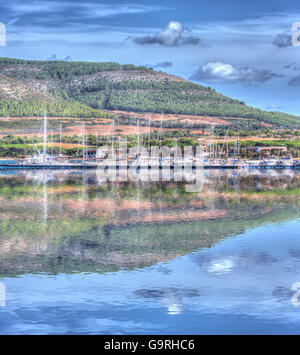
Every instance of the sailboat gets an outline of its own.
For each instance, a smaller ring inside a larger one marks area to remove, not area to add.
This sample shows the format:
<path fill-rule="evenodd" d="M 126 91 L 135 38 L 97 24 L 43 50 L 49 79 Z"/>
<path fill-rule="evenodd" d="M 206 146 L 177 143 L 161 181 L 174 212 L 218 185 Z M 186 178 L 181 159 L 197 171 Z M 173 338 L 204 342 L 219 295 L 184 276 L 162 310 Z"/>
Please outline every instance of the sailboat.
<path fill-rule="evenodd" d="M 53 164 L 54 160 L 54 157 L 47 154 L 47 119 L 46 112 L 44 109 L 44 123 L 43 142 L 43 152 L 38 151 L 37 154 L 36 154 L 25 159 L 22 163 L 24 165 L 49 165 Z"/>

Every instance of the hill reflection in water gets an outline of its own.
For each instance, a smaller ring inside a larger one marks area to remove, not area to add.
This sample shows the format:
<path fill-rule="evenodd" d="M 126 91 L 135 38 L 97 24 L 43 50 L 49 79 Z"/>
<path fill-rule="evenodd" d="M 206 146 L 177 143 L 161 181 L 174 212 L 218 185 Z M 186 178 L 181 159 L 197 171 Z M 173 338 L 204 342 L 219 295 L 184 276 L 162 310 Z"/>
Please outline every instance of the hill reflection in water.
<path fill-rule="evenodd" d="M 8 306 L 1 311 L 0 328 L 10 333 L 23 333 L 27 328 L 36 333 L 109 333 L 114 329 L 119 333 L 179 333 L 242 332 L 248 330 L 262 332 L 274 329 L 275 324 L 285 324 L 283 330 L 294 332 L 298 323 L 295 309 L 290 305 L 291 284 L 298 281 L 300 246 L 297 236 L 299 226 L 300 174 L 292 171 L 275 172 L 243 171 L 206 171 L 203 191 L 188 194 L 183 183 L 166 182 L 154 183 L 119 183 L 99 185 L 94 172 L 41 171 L 37 172 L 15 172 L 8 175 L 2 172 L 0 176 L 0 280 L 6 284 L 9 291 Z M 45 312 L 51 303 L 53 314 Z M 27 326 L 18 328 L 19 320 Z M 268 326 L 264 328 L 261 322 L 267 322 Z M 15 320 L 11 312 L 20 317 Z M 39 311 L 39 318 L 33 315 Z M 172 318 L 164 319 L 165 314 Z"/>

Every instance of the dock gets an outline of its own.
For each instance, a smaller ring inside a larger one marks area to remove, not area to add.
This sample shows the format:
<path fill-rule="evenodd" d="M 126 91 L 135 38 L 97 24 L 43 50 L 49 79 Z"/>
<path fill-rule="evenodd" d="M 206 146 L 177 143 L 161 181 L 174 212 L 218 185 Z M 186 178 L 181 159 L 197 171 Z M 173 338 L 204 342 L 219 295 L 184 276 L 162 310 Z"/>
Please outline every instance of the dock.
<path fill-rule="evenodd" d="M 135 167 L 131 166 L 117 165 L 108 166 L 110 165 L 84 164 L 75 164 L 71 165 L 51 164 L 50 165 L 44 164 L 29 164 L 25 165 L 19 164 L 10 164 L 0 163 L 0 170 L 65 170 L 95 170 L 99 168 L 110 169 L 115 169 L 119 170 L 132 168 L 141 169 L 147 169 L 149 170 L 158 168 L 159 170 L 165 169 L 169 169 L 174 170 L 175 168 L 174 166 L 162 165 L 152 167 L 144 165 L 145 166 L 139 165 Z M 196 165 L 177 165 L 176 168 L 186 169 L 193 169 L 193 170 L 202 168 L 206 170 L 213 169 L 225 170 L 230 169 L 256 169 L 263 170 L 274 169 L 278 170 L 291 169 L 300 169 L 300 165 L 273 166 L 232 165 L 206 165 L 202 166 Z"/>

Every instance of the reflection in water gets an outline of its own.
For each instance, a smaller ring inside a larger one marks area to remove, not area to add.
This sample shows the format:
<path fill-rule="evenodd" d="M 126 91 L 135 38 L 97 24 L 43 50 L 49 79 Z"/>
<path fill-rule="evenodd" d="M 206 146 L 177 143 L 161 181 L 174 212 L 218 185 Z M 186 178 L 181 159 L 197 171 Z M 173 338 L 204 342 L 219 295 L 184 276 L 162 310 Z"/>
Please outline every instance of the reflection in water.
<path fill-rule="evenodd" d="M 290 301 L 292 298 L 294 294 L 294 292 L 290 289 L 283 287 L 277 287 L 272 293 L 274 297 L 280 301 Z"/>
<path fill-rule="evenodd" d="M 258 266 L 266 266 L 275 263 L 280 262 L 276 258 L 264 251 L 255 250 L 250 248 L 239 251 L 235 251 L 234 255 L 227 255 L 226 251 L 224 252 L 211 254 L 203 253 L 196 255 L 191 255 L 191 257 L 195 263 L 197 263 L 202 270 L 203 268 L 212 273 L 228 273 L 232 272 L 234 268 L 241 270 L 242 269 L 247 269 L 252 268 Z"/>
<path fill-rule="evenodd" d="M 4 170 L 0 175 L 0 281 L 5 283 L 8 291 L 7 307 L 0 310 L 0 331 L 8 333 L 152 333 L 267 333 L 278 332 L 297 333 L 300 323 L 299 313 L 289 301 L 293 294 L 291 287 L 300 273 L 300 244 L 298 240 L 300 189 L 300 174 L 295 171 L 266 171 L 206 171 L 203 191 L 187 194 L 184 183 L 165 182 L 107 183 L 99 185 L 95 172 L 81 171 L 20 171 L 7 174 Z"/>
<path fill-rule="evenodd" d="M 135 294 L 140 297 L 157 300 L 166 308 L 169 315 L 179 315 L 183 310 L 183 298 L 199 297 L 199 292 L 195 289 L 183 289 L 171 287 L 167 288 L 158 290 L 152 289 L 143 289 L 135 291 Z"/>
<path fill-rule="evenodd" d="M 300 248 L 298 249 L 291 249 L 289 252 L 290 256 L 294 257 L 298 259 L 300 259 Z"/>
<path fill-rule="evenodd" d="M 46 224 L 48 217 L 48 202 L 47 189 L 47 185 L 46 181 L 44 181 L 43 186 L 43 192 L 44 196 L 43 201 L 43 219 Z"/>
<path fill-rule="evenodd" d="M 223 273 L 227 273 L 231 272 L 234 266 L 234 261 L 231 259 L 233 258 L 225 258 L 221 259 L 218 259 L 213 261 L 208 265 L 207 270 L 208 272 L 213 273 L 219 273 L 219 274 Z"/>

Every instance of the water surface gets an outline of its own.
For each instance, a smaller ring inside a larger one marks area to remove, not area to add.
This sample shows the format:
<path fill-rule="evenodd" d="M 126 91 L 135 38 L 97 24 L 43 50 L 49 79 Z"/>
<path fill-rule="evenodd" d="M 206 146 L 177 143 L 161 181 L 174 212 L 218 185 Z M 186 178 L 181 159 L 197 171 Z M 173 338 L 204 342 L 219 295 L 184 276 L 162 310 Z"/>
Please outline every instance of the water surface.
<path fill-rule="evenodd" d="M 119 183 L 99 185 L 94 172 L 32 171 L 1 171 L 0 178 L 0 280 L 6 287 L 6 307 L 0 307 L 0 333 L 11 334 L 235 334 L 300 333 L 300 308 L 294 307 L 291 300 L 295 292 L 290 289 L 295 282 L 300 282 L 300 243 L 299 238 L 300 218 L 300 174 L 292 171 L 246 172 L 205 171 L 205 186 L 199 193 L 186 193 L 184 183 Z"/>

